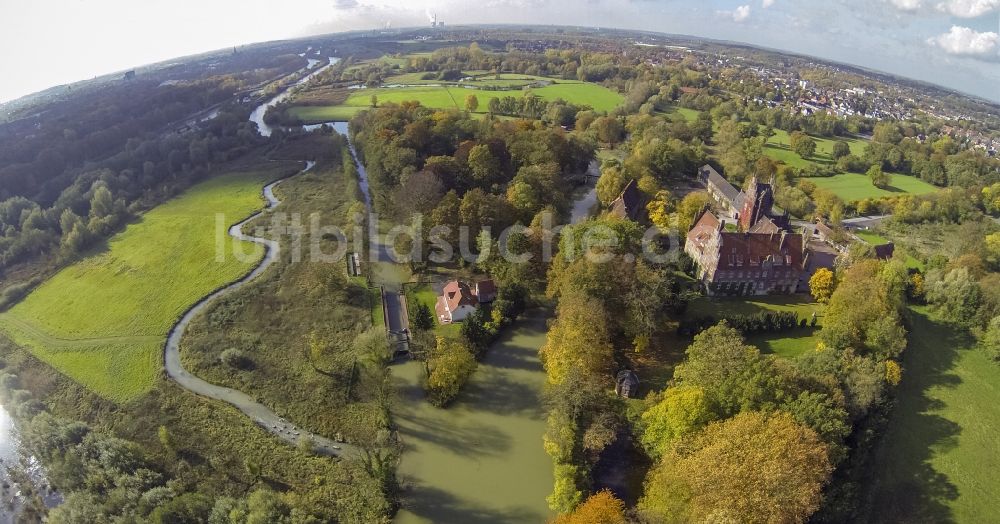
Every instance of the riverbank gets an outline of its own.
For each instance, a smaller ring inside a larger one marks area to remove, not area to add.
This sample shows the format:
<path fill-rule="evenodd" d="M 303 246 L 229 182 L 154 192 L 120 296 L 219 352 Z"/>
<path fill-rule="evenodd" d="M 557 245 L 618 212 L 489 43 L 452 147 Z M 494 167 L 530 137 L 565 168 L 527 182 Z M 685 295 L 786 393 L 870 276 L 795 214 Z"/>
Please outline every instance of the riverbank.
<path fill-rule="evenodd" d="M 423 364 L 414 360 L 392 367 L 395 384 L 400 396 L 394 415 L 404 447 L 399 473 L 403 488 L 402 508 L 395 519 L 399 524 L 436 522 L 491 523 L 543 522 L 552 516 L 545 501 L 553 486 L 551 461 L 541 445 L 545 427 L 545 414 L 541 397 L 546 377 L 537 354 L 545 339 L 548 310 L 536 309 L 515 322 L 487 352 L 474 376 L 453 404 L 446 409 L 436 408 L 426 401 L 420 382 L 423 376 Z"/>

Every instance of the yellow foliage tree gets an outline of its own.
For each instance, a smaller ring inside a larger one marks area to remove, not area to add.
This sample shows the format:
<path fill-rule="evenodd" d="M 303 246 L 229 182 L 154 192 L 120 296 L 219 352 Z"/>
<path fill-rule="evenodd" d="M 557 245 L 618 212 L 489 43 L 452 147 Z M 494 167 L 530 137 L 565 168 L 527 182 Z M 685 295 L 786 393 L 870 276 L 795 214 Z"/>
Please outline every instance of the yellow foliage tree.
<path fill-rule="evenodd" d="M 810 292 L 815 299 L 822 303 L 827 303 L 835 290 L 835 283 L 834 274 L 830 269 L 824 268 L 819 268 L 813 275 L 809 281 Z"/>
<path fill-rule="evenodd" d="M 893 360 L 887 360 L 885 363 L 885 374 L 886 382 L 894 386 L 898 385 L 901 381 L 902 375 L 902 370 L 899 364 Z"/>
<path fill-rule="evenodd" d="M 758 412 L 745 412 L 722 422 L 713 423 L 692 439 L 674 448 L 649 474 L 639 508 L 646 520 L 654 522 L 701 522 L 782 523 L 805 522 L 819 507 L 822 489 L 833 469 L 829 461 L 826 447 L 814 431 L 798 423 L 788 413 L 780 412 L 769 415 Z"/>
<path fill-rule="evenodd" d="M 548 334 L 546 343 L 541 349 L 540 354 L 550 383 L 561 383 L 571 368 L 578 368 L 590 374 L 605 375 L 613 359 L 613 351 L 606 319 L 603 313 L 604 307 L 600 300 L 595 299 L 582 292 L 563 294 L 559 302 L 558 317 Z"/>
<path fill-rule="evenodd" d="M 627 522 L 624 512 L 624 503 L 607 490 L 603 490 L 591 496 L 571 513 L 558 516 L 550 524 L 626 524 Z"/>
<path fill-rule="evenodd" d="M 656 226 L 662 230 L 669 230 L 671 219 L 670 213 L 672 206 L 670 201 L 671 197 L 668 191 L 662 190 L 657 192 L 654 198 L 650 200 L 646 207 L 650 221 Z"/>

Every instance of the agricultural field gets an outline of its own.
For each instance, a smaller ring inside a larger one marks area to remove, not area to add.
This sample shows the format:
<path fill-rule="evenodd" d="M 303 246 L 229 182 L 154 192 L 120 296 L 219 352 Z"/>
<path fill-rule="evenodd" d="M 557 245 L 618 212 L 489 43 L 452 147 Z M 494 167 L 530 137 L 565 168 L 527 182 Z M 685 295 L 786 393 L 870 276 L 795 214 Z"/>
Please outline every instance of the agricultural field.
<path fill-rule="evenodd" d="M 874 452 L 873 462 L 869 468 L 871 479 L 862 492 L 869 493 L 869 522 L 997 522 L 1000 518 L 1000 507 L 996 503 L 996 495 L 1000 490 L 1000 456 L 995 451 L 1000 448 L 1000 403 L 995 402 L 1000 394 L 1000 366 L 975 347 L 974 339 L 941 323 L 924 307 L 913 307 L 910 312 L 911 330 L 908 347 L 902 356 L 903 379 L 896 393 L 897 402 L 890 416 L 887 428 Z"/>
<path fill-rule="evenodd" d="M 489 99 L 510 96 L 520 97 L 525 92 L 520 90 L 504 91 L 475 90 L 456 86 L 419 86 L 417 87 L 371 88 L 353 90 L 344 103 L 333 106 L 293 106 L 288 110 L 290 115 L 308 123 L 348 120 L 361 110 L 371 108 L 371 96 L 376 95 L 379 104 L 391 102 L 395 103 L 416 100 L 426 107 L 442 109 L 465 109 L 465 98 L 470 94 L 475 94 L 479 100 L 478 114 L 488 113 Z M 597 111 L 610 111 L 622 102 L 623 98 L 620 94 L 596 84 L 570 81 L 560 82 L 556 84 L 530 89 L 531 93 L 547 101 L 562 99 L 571 103 L 590 106 Z"/>
<path fill-rule="evenodd" d="M 295 169 L 294 163 L 283 163 L 271 169 L 228 173 L 198 184 L 178 197 L 152 210 L 108 241 L 107 246 L 57 273 L 9 311 L 0 316 L 0 328 L 20 344 L 27 346 L 38 358 L 105 398 L 125 402 L 151 389 L 162 367 L 162 347 L 166 334 L 176 319 L 200 298 L 249 271 L 263 255 L 263 248 L 253 243 L 238 243 L 217 233 L 217 215 L 223 218 L 226 229 L 262 206 L 261 185 Z M 217 243 L 226 249 L 224 260 L 217 260 Z M 245 253 L 242 257 L 233 256 L 234 251 Z"/>
<path fill-rule="evenodd" d="M 684 317 L 688 319 L 709 315 L 718 318 L 726 315 L 751 314 L 767 311 L 788 311 L 796 313 L 799 319 L 810 320 L 813 314 L 817 315 L 818 323 L 816 327 L 797 328 L 779 333 L 764 333 L 752 334 L 746 337 L 748 343 L 756 346 L 764 353 L 771 353 L 788 358 L 793 358 L 815 349 L 818 341 L 817 335 L 822 323 L 824 306 L 816 302 L 808 294 L 795 294 L 752 297 L 702 297 L 691 302 Z"/>
<path fill-rule="evenodd" d="M 861 200 L 867 198 L 877 198 L 891 196 L 897 196 L 901 194 L 925 194 L 935 192 L 938 188 L 915 177 L 906 175 L 892 175 L 889 187 L 885 189 L 875 187 L 867 175 L 856 173 L 843 173 L 829 177 L 812 177 L 807 179 L 818 187 L 830 190 L 840 198 L 846 202 Z"/>
<path fill-rule="evenodd" d="M 866 140 L 855 138 L 838 137 L 834 139 L 813 136 L 817 146 L 815 155 L 808 159 L 801 158 L 798 154 L 791 150 L 790 143 L 790 135 L 786 130 L 775 129 L 774 134 L 768 141 L 764 149 L 764 153 L 773 159 L 781 161 L 795 168 L 804 168 L 813 163 L 820 164 L 833 164 L 832 150 L 836 141 L 845 141 L 849 146 L 852 154 L 861 157 L 867 144 Z"/>

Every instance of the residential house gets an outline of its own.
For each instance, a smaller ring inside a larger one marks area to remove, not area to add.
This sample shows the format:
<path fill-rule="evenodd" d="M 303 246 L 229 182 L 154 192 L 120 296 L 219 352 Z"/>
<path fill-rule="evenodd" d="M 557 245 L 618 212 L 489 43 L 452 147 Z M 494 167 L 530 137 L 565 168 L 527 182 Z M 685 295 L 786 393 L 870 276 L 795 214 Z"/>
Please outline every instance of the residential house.
<path fill-rule="evenodd" d="M 610 212 L 613 216 L 620 218 L 632 220 L 636 220 L 638 217 L 643 205 L 641 193 L 637 186 L 636 180 L 632 179 L 626 186 L 618 198 L 611 203 Z"/>
<path fill-rule="evenodd" d="M 435 311 L 439 322 L 443 324 L 462 321 L 476 310 L 480 304 L 492 302 L 496 298 L 497 290 L 494 280 L 486 279 L 477 282 L 471 286 L 464 282 L 453 280 L 446 283 L 435 305 Z"/>

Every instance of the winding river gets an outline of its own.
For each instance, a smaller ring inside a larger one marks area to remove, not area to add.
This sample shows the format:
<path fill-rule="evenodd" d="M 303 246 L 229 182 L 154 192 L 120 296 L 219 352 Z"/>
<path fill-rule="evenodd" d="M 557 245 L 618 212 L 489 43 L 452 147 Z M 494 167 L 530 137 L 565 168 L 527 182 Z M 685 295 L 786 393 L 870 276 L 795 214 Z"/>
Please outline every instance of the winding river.
<path fill-rule="evenodd" d="M 241 411 L 270 433 L 290 444 L 296 445 L 303 439 L 308 439 L 317 453 L 336 456 L 356 453 L 357 449 L 353 446 L 336 442 L 296 426 L 243 392 L 209 383 L 188 372 L 181 363 L 180 342 L 186 329 L 193 319 L 217 298 L 235 291 L 259 276 L 277 260 L 280 246 L 277 241 L 248 235 L 242 232 L 243 226 L 260 215 L 269 212 L 281 203 L 273 192 L 276 186 L 290 177 L 267 184 L 262 192 L 267 204 L 265 209 L 252 215 L 229 229 L 228 234 L 236 240 L 252 242 L 265 246 L 265 255 L 257 266 L 242 278 L 206 296 L 189 309 L 171 329 L 165 345 L 164 362 L 168 376 L 191 392 L 228 403 Z M 301 85 L 315 75 L 337 62 L 337 58 L 331 58 L 328 65 L 317 69 L 304 77 L 287 90 L 261 105 L 252 112 L 250 119 L 258 124 L 258 128 L 262 135 L 270 137 L 272 130 L 262 119 L 267 109 L 289 96 L 296 85 Z M 295 175 L 309 171 L 316 163 L 308 160 L 305 169 Z"/>

